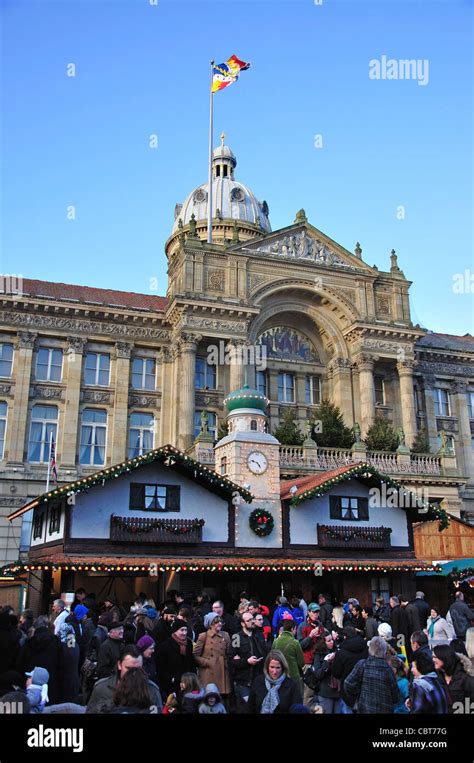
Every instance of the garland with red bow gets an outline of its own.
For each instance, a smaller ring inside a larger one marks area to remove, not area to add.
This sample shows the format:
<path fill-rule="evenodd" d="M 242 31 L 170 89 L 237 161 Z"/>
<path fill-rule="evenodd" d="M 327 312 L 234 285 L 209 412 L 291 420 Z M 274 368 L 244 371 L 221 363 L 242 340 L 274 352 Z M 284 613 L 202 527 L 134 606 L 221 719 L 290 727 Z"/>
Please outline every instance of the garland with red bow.
<path fill-rule="evenodd" d="M 274 520 L 273 516 L 270 512 L 263 509 L 254 509 L 249 516 L 249 525 L 253 532 L 260 537 L 264 537 L 270 535 L 274 528 Z"/>

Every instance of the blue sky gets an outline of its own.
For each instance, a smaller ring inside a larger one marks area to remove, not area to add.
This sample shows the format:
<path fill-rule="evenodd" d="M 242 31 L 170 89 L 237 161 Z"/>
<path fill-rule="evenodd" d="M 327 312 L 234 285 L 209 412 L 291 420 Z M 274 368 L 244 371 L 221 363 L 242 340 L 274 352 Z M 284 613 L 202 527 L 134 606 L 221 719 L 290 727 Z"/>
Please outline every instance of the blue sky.
<path fill-rule="evenodd" d="M 238 160 L 236 176 L 269 204 L 273 230 L 288 225 L 303 206 L 311 223 L 351 250 L 359 239 L 366 262 L 388 271 L 390 249 L 396 248 L 404 275 L 413 281 L 411 296 L 413 320 L 433 330 L 461 334 L 474 331 L 470 275 L 474 273 L 472 217 L 472 0 L 324 0 L 320 6 L 312 0 L 242 0 L 214 1 L 148 0 L 0 0 L 2 15 L 2 234 L 2 271 L 33 278 L 150 293 L 151 279 L 158 278 L 158 294 L 166 292 L 166 260 L 163 247 L 172 227 L 174 206 L 207 177 L 208 86 L 210 58 L 220 62 L 234 53 L 253 64 L 237 83 L 215 96 L 215 146 L 222 129 Z M 412 80 L 370 80 L 369 61 L 383 57 L 429 60 L 429 82 L 424 86 Z M 465 274 L 465 293 L 452 290 L 455 274 Z M 149 135 L 158 135 L 158 149 L 149 148 Z M 69 63 L 76 65 L 76 77 L 65 76 Z M 67 219 L 68 206 L 75 206 L 76 219 Z M 315 148 L 315 135 L 322 135 L 323 148 Z M 404 220 L 396 217 L 400 205 L 406 210 Z"/>

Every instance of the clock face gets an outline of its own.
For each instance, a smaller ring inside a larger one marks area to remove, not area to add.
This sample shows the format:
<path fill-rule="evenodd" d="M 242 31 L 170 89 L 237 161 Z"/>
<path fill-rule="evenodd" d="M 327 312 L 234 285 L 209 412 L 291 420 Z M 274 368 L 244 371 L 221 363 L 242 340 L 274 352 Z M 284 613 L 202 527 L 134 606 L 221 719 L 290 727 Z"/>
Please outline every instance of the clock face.
<path fill-rule="evenodd" d="M 268 461 L 266 456 L 262 452 L 258 451 L 252 451 L 247 458 L 247 463 L 249 470 L 255 474 L 259 475 L 264 473 L 268 466 Z"/>

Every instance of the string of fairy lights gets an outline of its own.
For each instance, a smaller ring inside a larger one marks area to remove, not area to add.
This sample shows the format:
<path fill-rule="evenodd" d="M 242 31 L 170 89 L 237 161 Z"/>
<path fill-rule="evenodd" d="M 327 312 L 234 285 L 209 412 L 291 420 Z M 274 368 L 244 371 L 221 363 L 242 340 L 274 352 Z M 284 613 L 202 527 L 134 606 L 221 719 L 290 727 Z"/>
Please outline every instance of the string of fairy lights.
<path fill-rule="evenodd" d="M 321 563 L 314 561 L 271 563 L 273 564 L 257 563 L 201 563 L 155 564 L 151 559 L 149 564 L 109 564 L 97 563 L 81 564 L 61 562 L 45 564 L 14 563 L 4 567 L 3 574 L 12 574 L 20 572 L 47 571 L 56 572 L 61 570 L 77 572 L 141 572 L 149 574 L 151 569 L 161 572 L 233 572 L 238 571 L 247 572 L 251 571 L 260 572 L 313 572 L 318 575 L 320 571 L 327 572 L 344 572 L 348 571 L 363 572 L 397 572 L 430 571 L 437 572 L 442 570 L 441 565 L 429 565 L 420 563 L 411 565 L 387 565 L 370 563 L 366 564 L 360 562 L 334 563 Z"/>

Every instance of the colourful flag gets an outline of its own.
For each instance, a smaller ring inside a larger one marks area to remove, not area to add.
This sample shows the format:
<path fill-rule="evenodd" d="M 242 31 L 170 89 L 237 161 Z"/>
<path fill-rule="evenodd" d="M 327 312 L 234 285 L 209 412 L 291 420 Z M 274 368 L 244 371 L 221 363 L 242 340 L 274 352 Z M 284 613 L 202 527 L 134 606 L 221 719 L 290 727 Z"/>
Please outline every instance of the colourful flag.
<path fill-rule="evenodd" d="M 243 62 L 233 55 L 225 63 L 214 65 L 213 69 L 212 86 L 212 94 L 223 89 L 237 80 L 240 72 L 250 68 L 250 63 Z"/>
<path fill-rule="evenodd" d="M 54 483 L 57 485 L 57 472 L 55 454 L 55 442 L 53 436 L 51 440 L 50 459 L 50 474 L 52 475 Z"/>

